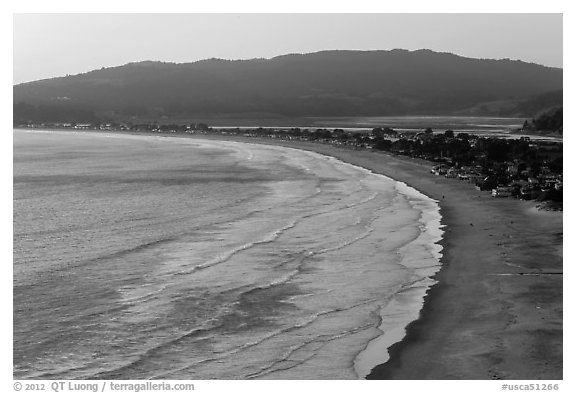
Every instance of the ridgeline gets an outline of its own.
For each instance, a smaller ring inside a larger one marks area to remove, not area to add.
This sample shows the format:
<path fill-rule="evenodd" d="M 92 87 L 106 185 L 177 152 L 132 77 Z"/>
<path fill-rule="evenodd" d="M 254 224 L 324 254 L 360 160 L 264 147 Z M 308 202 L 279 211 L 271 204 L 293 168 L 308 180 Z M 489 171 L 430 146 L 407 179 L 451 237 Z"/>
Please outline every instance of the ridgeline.
<path fill-rule="evenodd" d="M 360 116 L 459 115 L 533 117 L 541 111 L 562 106 L 563 70 L 520 61 L 467 58 L 448 53 L 439 53 L 428 50 L 407 51 L 398 49 L 389 51 L 328 51 L 306 54 L 291 54 L 273 58 L 234 61 L 215 59 L 179 64 L 146 61 L 97 70 L 81 74 L 20 84 L 13 87 L 14 123 L 71 121 L 80 122 L 134 120 L 144 119 L 208 117 L 250 116 L 256 119 L 261 117 Z"/>

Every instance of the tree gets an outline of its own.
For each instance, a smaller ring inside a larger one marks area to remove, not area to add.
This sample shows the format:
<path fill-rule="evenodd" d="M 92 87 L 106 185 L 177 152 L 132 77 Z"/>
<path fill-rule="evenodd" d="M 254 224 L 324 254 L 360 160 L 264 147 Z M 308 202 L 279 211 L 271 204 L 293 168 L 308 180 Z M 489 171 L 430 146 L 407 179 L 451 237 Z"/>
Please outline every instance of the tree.
<path fill-rule="evenodd" d="M 340 129 L 334 129 L 331 134 L 335 138 L 341 138 L 343 137 L 345 133 L 344 130 Z"/>
<path fill-rule="evenodd" d="M 529 123 L 528 120 L 525 120 L 523 124 L 523 125 L 522 129 L 525 130 L 527 130 L 531 128 Z"/>
<path fill-rule="evenodd" d="M 549 167 L 552 172 L 560 174 L 561 173 L 563 173 L 563 158 L 561 157 L 557 157 L 549 163 Z"/>
<path fill-rule="evenodd" d="M 381 128 L 380 127 L 372 129 L 371 134 L 373 137 L 377 138 L 381 138 L 383 136 L 384 132 L 385 131 Z"/>
<path fill-rule="evenodd" d="M 375 139 L 374 148 L 374 149 L 379 150 L 390 150 L 392 146 L 392 142 L 389 140 L 388 140 L 381 137 Z"/>
<path fill-rule="evenodd" d="M 509 155 L 512 149 L 510 145 L 507 140 L 494 139 L 490 139 L 486 147 L 487 158 L 493 161 L 499 162 L 503 162 L 507 160 Z"/>

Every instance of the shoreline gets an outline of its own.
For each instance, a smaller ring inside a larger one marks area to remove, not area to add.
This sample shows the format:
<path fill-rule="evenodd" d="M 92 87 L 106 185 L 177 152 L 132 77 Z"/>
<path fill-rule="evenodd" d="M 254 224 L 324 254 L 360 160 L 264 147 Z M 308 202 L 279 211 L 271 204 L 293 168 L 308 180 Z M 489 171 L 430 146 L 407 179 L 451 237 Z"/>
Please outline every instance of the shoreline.
<path fill-rule="evenodd" d="M 562 299 L 562 246 L 562 212 L 532 212 L 533 202 L 492 198 L 488 193 L 476 191 L 471 184 L 432 175 L 429 170 L 431 164 L 424 161 L 366 150 L 354 150 L 310 142 L 296 142 L 240 137 L 200 135 L 168 135 L 164 134 L 91 131 L 72 131 L 81 133 L 90 132 L 222 140 L 283 146 L 320 153 L 386 176 L 410 186 L 439 203 L 444 233 L 439 245 L 443 247 L 440 270 L 432 277 L 437 283 L 428 289 L 418 318 L 409 324 L 403 339 L 389 348 L 390 360 L 374 368 L 366 379 L 562 379 L 563 358 Z"/>
<path fill-rule="evenodd" d="M 389 304 L 380 310 L 381 323 L 378 328 L 382 334 L 368 342 L 364 350 L 357 355 L 354 362 L 357 375 L 365 379 L 371 374 L 374 368 L 386 363 L 390 360 L 390 348 L 404 339 L 406 335 L 406 329 L 412 322 L 418 319 L 428 292 L 437 282 L 434 278 L 442 266 L 442 247 L 439 243 L 443 237 L 444 231 L 441 219 L 439 202 L 402 182 L 392 179 L 396 184 L 397 191 L 406 196 L 414 196 L 418 202 L 411 202 L 412 206 L 422 212 L 419 221 L 421 228 L 419 236 L 408 245 L 413 248 L 415 244 L 423 246 L 435 262 L 435 265 L 422 266 L 420 261 L 409 252 L 404 253 L 404 246 L 397 251 L 402 255 L 402 265 L 422 271 L 426 271 L 421 280 L 402 289 L 393 296 Z M 390 324 L 389 320 L 397 322 Z"/>
<path fill-rule="evenodd" d="M 554 380 L 563 378 L 563 265 L 562 254 L 563 212 L 535 212 L 534 202 L 491 197 L 490 193 L 477 191 L 472 184 L 433 175 L 430 171 L 431 162 L 366 150 L 354 150 L 316 143 L 258 140 L 254 138 L 219 138 L 241 142 L 272 144 L 315 151 L 367 169 L 404 183 L 438 202 L 444 231 L 443 238 L 438 244 L 443 247 L 440 270 L 431 278 L 438 282 L 428 290 L 419 317 L 408 325 L 404 338 L 389 348 L 390 360 L 374 368 L 366 379 L 433 380 L 479 379 Z"/>

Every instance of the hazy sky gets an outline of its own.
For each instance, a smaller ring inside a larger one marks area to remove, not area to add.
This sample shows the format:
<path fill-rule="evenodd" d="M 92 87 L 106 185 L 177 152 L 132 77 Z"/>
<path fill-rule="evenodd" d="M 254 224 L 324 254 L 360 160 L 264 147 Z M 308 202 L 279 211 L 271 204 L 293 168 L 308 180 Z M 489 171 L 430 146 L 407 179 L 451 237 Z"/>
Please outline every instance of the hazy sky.
<path fill-rule="evenodd" d="M 563 66 L 562 39 L 562 14 L 14 14 L 13 81 L 17 83 L 84 72 L 103 67 L 116 66 L 136 61 L 153 60 L 172 62 L 189 62 L 212 57 L 228 59 L 268 58 L 287 53 L 303 53 L 332 49 L 351 49 L 364 50 L 401 48 L 412 50 L 424 48 L 478 58 L 511 58 L 556 67 Z"/>

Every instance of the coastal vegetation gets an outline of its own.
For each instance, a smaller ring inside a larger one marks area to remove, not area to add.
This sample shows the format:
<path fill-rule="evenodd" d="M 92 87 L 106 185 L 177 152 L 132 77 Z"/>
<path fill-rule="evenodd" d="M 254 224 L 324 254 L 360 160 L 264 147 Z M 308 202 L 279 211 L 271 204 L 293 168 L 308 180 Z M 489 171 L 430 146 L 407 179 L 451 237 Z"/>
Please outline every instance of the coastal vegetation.
<path fill-rule="evenodd" d="M 535 118 L 531 122 L 525 121 L 523 126 L 522 131 L 528 132 L 547 133 L 552 133 L 563 134 L 563 108 L 561 107 L 559 108 L 555 108 L 549 111 L 542 113 Z"/>

